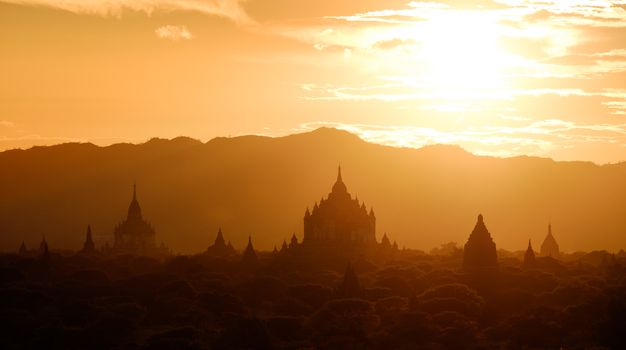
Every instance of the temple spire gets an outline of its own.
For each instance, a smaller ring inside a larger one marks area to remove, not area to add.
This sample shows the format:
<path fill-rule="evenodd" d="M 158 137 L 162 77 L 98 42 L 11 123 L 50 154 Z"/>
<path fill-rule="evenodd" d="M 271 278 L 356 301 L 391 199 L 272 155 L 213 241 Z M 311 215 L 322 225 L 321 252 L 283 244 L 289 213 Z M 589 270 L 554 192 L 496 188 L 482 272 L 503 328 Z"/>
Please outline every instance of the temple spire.
<path fill-rule="evenodd" d="M 548 229 L 548 234 L 551 235 L 552 235 L 551 223 L 551 219 L 549 222 Z"/>
<path fill-rule="evenodd" d="M 131 202 L 129 206 L 127 220 L 135 220 L 137 221 L 142 220 L 142 215 L 140 206 L 137 200 L 136 189 L 136 183 L 134 183 L 133 186 L 133 197 Z"/>
<path fill-rule="evenodd" d="M 338 166 L 337 180 L 333 186 L 332 191 L 332 193 L 337 194 L 343 194 L 347 193 L 347 188 L 342 179 L 341 166 Z"/>
<path fill-rule="evenodd" d="M 479 214 L 475 226 L 468 239 L 464 247 L 463 258 L 463 265 L 465 269 L 471 269 L 494 268 L 498 266 L 497 253 L 496 246 L 484 222 L 483 214 Z"/>
<path fill-rule="evenodd" d="M 83 247 L 83 251 L 86 252 L 91 252 L 95 251 L 95 245 L 93 241 L 91 228 L 90 225 L 87 226 L 86 239 Z"/>
<path fill-rule="evenodd" d="M 524 256 L 524 260 L 522 266 L 524 268 L 532 268 L 536 266 L 536 258 L 531 244 L 531 240 L 529 238 L 528 246 Z"/>
<path fill-rule="evenodd" d="M 243 261 L 246 262 L 253 262 L 257 260 L 257 256 L 251 240 L 251 235 L 249 235 L 248 243 L 246 248 L 243 253 Z"/>
<path fill-rule="evenodd" d="M 214 246 L 225 247 L 226 247 L 226 243 L 222 233 L 221 226 L 218 230 L 218 232 L 216 238 L 214 242 Z"/>
<path fill-rule="evenodd" d="M 558 244 L 555 239 L 552 233 L 551 222 L 549 222 L 548 228 L 548 232 L 541 246 L 540 255 L 546 257 L 558 258 L 560 254 Z"/>

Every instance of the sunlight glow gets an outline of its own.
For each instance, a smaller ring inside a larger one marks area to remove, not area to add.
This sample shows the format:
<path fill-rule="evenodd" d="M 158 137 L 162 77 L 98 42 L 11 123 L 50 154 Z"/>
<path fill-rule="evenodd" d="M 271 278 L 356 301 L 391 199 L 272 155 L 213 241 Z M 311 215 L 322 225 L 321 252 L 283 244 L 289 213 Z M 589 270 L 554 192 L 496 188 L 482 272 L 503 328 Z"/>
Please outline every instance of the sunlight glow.
<path fill-rule="evenodd" d="M 502 87 L 504 82 L 500 71 L 506 63 L 506 55 L 497 46 L 498 32 L 499 28 L 493 19 L 478 12 L 459 11 L 455 13 L 442 14 L 417 27 L 423 37 L 419 58 L 426 69 L 422 78 L 434 89 L 451 92 L 460 90 L 494 88 Z"/>

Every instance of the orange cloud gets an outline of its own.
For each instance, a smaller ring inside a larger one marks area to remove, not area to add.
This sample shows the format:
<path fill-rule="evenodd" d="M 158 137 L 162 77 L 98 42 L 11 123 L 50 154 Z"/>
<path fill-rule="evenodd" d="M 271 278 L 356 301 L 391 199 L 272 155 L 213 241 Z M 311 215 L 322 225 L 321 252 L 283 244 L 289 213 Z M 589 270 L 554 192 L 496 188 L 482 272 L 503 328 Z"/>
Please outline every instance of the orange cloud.
<path fill-rule="evenodd" d="M 34 6 L 42 6 L 60 9 L 80 14 L 86 14 L 106 16 L 121 16 L 124 10 L 138 11 L 150 14 L 155 11 L 173 11 L 177 10 L 194 11 L 227 18 L 239 22 L 248 22 L 249 18 L 240 5 L 241 0 L 110 0 L 106 1 L 94 0 L 1 0 L 0 2 Z"/>

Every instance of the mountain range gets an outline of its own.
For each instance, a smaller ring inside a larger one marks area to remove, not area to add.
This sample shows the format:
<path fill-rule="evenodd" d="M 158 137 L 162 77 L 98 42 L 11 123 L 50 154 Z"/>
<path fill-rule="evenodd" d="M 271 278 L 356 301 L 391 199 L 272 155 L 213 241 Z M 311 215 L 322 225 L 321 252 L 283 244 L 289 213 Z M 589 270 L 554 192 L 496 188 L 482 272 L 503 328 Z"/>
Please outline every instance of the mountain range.
<path fill-rule="evenodd" d="M 559 162 L 544 158 L 526 157 L 499 158 L 473 155 L 456 146 L 434 145 L 418 149 L 393 147 L 369 143 L 345 131 L 322 127 L 314 131 L 275 138 L 261 136 L 219 137 L 204 143 L 184 136 L 169 140 L 156 138 L 141 144 L 118 144 L 102 147 L 87 143 L 73 143 L 0 152 L 0 250 L 15 251 L 24 240 L 29 248 L 36 247 L 44 234 L 52 249 L 77 249 L 82 245 L 87 225 L 91 224 L 96 244 L 112 243 L 113 228 L 125 217 L 135 182 L 144 217 L 156 227 L 157 238 L 179 253 L 191 253 L 205 250 L 221 227 L 225 237 L 241 250 L 250 234 L 257 249 L 270 250 L 295 233 L 301 239 L 303 230 L 302 219 L 305 211 L 330 192 L 340 164 L 348 190 L 376 212 L 378 238 L 385 232 L 402 247 L 428 250 L 443 243 L 453 241 L 464 244 L 480 212 L 499 249 L 523 250 L 530 238 L 537 250 L 547 231 L 548 222 L 552 222 L 553 234 L 564 251 L 604 249 L 615 250 L 626 247 L 626 163 L 599 165 L 589 162 Z"/>

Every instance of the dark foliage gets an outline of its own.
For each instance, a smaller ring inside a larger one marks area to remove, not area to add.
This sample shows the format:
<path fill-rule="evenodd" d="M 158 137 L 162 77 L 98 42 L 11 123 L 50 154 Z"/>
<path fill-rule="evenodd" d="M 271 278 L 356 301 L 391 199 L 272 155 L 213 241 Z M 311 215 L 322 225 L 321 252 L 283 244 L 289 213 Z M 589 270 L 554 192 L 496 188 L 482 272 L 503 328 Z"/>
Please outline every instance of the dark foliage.
<path fill-rule="evenodd" d="M 14 255 L 0 256 L 0 311 L 6 321 L 0 329 L 3 349 L 59 348 L 64 349 L 458 349 L 626 349 L 626 264 L 622 257 L 607 264 L 590 265 L 579 261 L 551 262 L 559 267 L 520 268 L 522 260 L 506 260 L 499 269 L 482 272 L 464 271 L 458 254 L 416 254 L 408 250 L 385 258 L 373 257 L 374 265 L 353 260 L 352 265 L 338 263 L 329 268 L 314 264 L 314 259 L 302 260 L 297 256 L 271 256 L 259 252 L 257 262 L 251 265 L 236 257 L 212 260 L 203 255 L 176 257 L 163 261 L 129 256 L 107 257 L 62 256 L 54 253 L 46 261 Z"/>

